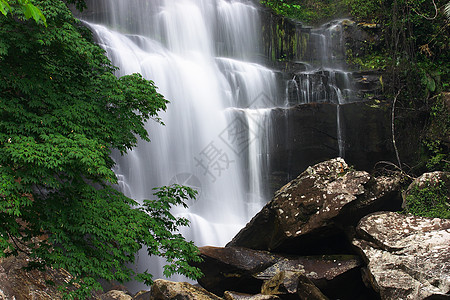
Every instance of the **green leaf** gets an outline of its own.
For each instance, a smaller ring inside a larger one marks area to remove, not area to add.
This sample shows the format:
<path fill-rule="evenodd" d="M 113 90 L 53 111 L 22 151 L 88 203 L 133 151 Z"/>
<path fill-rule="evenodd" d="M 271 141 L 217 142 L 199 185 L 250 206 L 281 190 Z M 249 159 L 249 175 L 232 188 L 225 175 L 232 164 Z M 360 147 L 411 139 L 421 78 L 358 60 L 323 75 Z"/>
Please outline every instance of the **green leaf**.
<path fill-rule="evenodd" d="M 9 4 L 6 0 L 0 0 L 0 11 L 5 17 L 11 10 L 11 8 Z"/>

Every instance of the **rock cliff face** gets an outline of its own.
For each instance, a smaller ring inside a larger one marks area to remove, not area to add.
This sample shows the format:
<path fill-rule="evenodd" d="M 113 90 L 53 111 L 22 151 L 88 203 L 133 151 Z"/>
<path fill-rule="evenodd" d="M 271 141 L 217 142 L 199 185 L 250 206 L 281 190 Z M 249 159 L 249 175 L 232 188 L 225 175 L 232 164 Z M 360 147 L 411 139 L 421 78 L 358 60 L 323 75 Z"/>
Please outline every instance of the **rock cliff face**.
<path fill-rule="evenodd" d="M 271 174 L 269 174 L 272 185 L 272 194 L 311 165 L 338 155 L 339 151 L 337 121 L 336 123 L 337 105 L 327 103 L 298 105 L 289 109 L 281 109 L 272 111 L 271 115 L 273 127 L 273 140 L 270 158 Z M 393 158 L 390 128 L 390 118 L 386 112 L 387 106 L 371 101 L 345 104 L 341 106 L 341 128 L 344 139 L 344 148 L 347 162 L 361 170 L 371 170 L 376 162 L 385 160 L 389 161 Z"/>
<path fill-rule="evenodd" d="M 325 24 L 319 28 L 312 28 L 295 21 L 274 15 L 268 10 L 262 10 L 262 34 L 263 54 L 267 59 L 266 64 L 279 72 L 280 84 L 279 91 L 286 92 L 278 97 L 281 99 L 271 99 L 272 103 L 283 104 L 284 108 L 272 111 L 271 118 L 274 139 L 270 151 L 270 161 L 271 171 L 269 181 L 272 186 L 271 192 L 274 192 L 310 165 L 340 155 L 346 158 L 349 163 L 362 170 L 371 170 L 376 162 L 384 160 L 389 161 L 394 159 L 391 138 L 389 104 L 375 99 L 382 96 L 382 74 L 377 71 L 361 71 L 353 69 L 347 62 L 348 58 L 360 56 L 367 53 L 365 40 L 376 41 L 381 28 L 365 24 L 359 24 L 349 20 L 339 20 Z"/>

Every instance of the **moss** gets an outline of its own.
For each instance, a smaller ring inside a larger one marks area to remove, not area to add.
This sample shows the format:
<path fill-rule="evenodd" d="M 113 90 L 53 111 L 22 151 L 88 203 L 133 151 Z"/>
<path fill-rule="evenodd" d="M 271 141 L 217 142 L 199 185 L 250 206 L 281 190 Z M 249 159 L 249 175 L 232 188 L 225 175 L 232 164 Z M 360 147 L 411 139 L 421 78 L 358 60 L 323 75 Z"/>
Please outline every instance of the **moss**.
<path fill-rule="evenodd" d="M 410 213 L 417 216 L 450 219 L 450 201 L 447 194 L 448 192 L 447 188 L 444 182 L 441 180 L 437 182 L 426 182 L 423 187 L 414 186 L 406 197 L 406 207 L 405 212 Z"/>

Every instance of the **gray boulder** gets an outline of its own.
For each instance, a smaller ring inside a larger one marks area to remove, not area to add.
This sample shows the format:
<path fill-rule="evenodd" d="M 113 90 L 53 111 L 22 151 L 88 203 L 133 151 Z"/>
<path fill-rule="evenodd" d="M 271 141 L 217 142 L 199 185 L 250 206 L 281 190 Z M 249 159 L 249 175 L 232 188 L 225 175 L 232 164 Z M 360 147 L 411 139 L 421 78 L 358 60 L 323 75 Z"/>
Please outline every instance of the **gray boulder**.
<path fill-rule="evenodd" d="M 311 166 L 296 178 L 280 189 L 273 198 L 233 239 L 227 246 L 237 246 L 255 249 L 307 255 L 313 254 L 342 253 L 348 253 L 350 244 L 346 240 L 343 229 L 347 226 L 356 225 L 360 218 L 369 213 L 392 206 L 400 207 L 401 201 L 399 196 L 400 178 L 380 177 L 375 179 L 365 171 L 352 171 L 342 158 L 337 158 Z"/>
<path fill-rule="evenodd" d="M 389 212 L 378 212 L 362 219 L 357 228 L 357 232 L 360 238 L 352 242 L 358 248 L 367 263 L 367 268 L 364 273 L 366 283 L 372 286 L 380 295 L 382 299 L 443 299 L 449 297 L 450 287 L 450 220 L 433 218 L 425 218 Z"/>

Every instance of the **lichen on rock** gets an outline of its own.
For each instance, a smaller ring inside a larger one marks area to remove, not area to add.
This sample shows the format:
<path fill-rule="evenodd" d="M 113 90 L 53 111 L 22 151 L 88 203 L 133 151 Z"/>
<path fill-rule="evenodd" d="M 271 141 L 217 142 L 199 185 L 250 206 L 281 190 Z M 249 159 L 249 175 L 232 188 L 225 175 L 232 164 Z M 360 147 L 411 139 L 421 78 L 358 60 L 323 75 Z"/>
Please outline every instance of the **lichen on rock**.
<path fill-rule="evenodd" d="M 431 296 L 446 296 L 450 291 L 450 220 L 431 218 L 425 218 L 389 212 L 380 212 L 368 216 L 362 219 L 357 228 L 359 239 L 355 239 L 353 243 L 361 252 L 367 263 L 367 269 L 365 279 L 380 295 L 382 299 L 424 299 Z"/>

